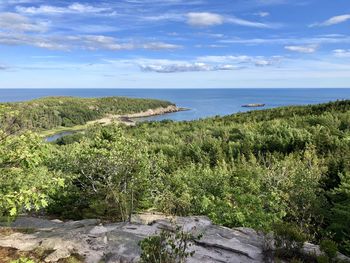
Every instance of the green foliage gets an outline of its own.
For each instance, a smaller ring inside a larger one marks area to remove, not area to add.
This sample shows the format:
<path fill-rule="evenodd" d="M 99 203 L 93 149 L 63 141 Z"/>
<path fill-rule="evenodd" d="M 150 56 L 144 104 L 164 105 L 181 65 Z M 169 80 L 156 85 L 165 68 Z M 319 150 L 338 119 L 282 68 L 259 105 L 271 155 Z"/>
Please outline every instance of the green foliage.
<path fill-rule="evenodd" d="M 176 227 L 175 231 L 171 232 L 170 230 L 163 230 L 157 235 L 146 238 L 140 242 L 140 246 L 142 251 L 140 263 L 185 263 L 187 258 L 194 255 L 194 251 L 188 251 L 191 246 L 191 241 L 193 238 L 192 234 L 182 231 L 181 227 Z"/>
<path fill-rule="evenodd" d="M 325 239 L 320 242 L 320 250 L 325 253 L 326 256 L 330 259 L 334 259 L 336 256 L 338 251 L 338 247 L 336 243 L 333 241 L 329 239 Z"/>
<path fill-rule="evenodd" d="M 109 114 L 117 115 L 134 113 L 156 108 L 170 106 L 171 102 L 148 99 L 136 99 L 121 97 L 89 98 L 59 97 L 47 97 L 26 102 L 6 103 L 0 104 L 0 129 L 11 133 L 20 130 L 30 130 L 34 131 L 49 130 L 58 127 L 68 127 L 85 124 L 86 122 L 102 118 Z"/>
<path fill-rule="evenodd" d="M 20 136 L 8 136 L 0 143 L 0 217 L 13 217 L 25 210 L 38 210 L 48 205 L 49 199 L 49 195 L 56 191 L 64 185 L 64 179 L 61 173 L 51 171 L 45 166 L 44 162 L 50 153 L 50 146 L 46 144 L 37 136 L 31 133 L 27 133 Z"/>
<path fill-rule="evenodd" d="M 293 258 L 297 255 L 299 255 L 305 241 L 307 241 L 308 237 L 298 226 L 288 223 L 279 223 L 274 226 L 274 232 L 275 244 L 278 256 Z"/>
<path fill-rule="evenodd" d="M 327 220 L 329 223 L 327 230 L 334 234 L 333 239 L 338 242 L 340 250 L 350 256 L 350 248 L 349 244 L 350 236 L 350 183 L 350 173 L 348 172 L 344 174 L 340 174 L 340 183 L 338 187 L 331 191 L 330 195 L 333 205 L 329 214 L 327 214 Z"/>
<path fill-rule="evenodd" d="M 112 126 L 100 128 L 97 126 L 88 131 L 92 139 L 85 138 L 80 143 L 65 147 L 63 151 L 58 151 L 51 162 L 51 169 L 60 169 L 62 172 L 71 174 L 71 182 L 67 187 L 71 189 L 61 195 L 61 193 L 54 197 L 57 205 L 66 210 L 67 206 L 74 207 L 77 212 L 84 213 L 80 216 L 95 216 L 107 217 L 125 221 L 130 219 L 131 213 L 137 209 L 141 201 L 146 194 L 150 184 L 149 180 L 151 176 L 150 158 L 147 152 L 147 148 L 139 141 L 126 136 L 118 126 Z M 55 206 L 51 208 L 59 212 Z"/>
<path fill-rule="evenodd" d="M 136 162 L 136 179 L 132 187 L 137 191 L 135 209 L 155 209 L 169 214 L 184 215 L 200 214 L 209 216 L 215 223 L 231 227 L 239 226 L 252 227 L 256 229 L 272 230 L 275 223 L 282 222 L 293 223 L 310 235 L 310 239 L 319 239 L 323 236 L 332 236 L 343 253 L 347 253 L 349 236 L 349 189 L 350 156 L 350 127 L 349 123 L 350 101 L 341 101 L 333 103 L 301 107 L 287 107 L 276 109 L 236 114 L 231 116 L 211 118 L 192 122 L 173 122 L 169 121 L 145 123 L 140 124 L 136 127 L 117 131 L 107 127 L 97 127 L 76 138 L 68 137 L 63 139 L 53 160 L 49 161 L 49 168 L 71 175 L 69 190 L 56 197 L 55 206 L 50 206 L 51 211 L 64 215 L 65 211 L 69 211 L 70 216 L 113 217 L 125 219 L 130 201 L 130 190 L 124 191 L 120 186 L 125 177 L 121 175 L 127 166 L 133 167 Z M 104 181 L 106 173 L 112 174 L 111 178 L 115 178 L 113 192 Z M 115 147 L 114 133 L 121 138 L 121 145 Z M 114 167 L 124 167 L 116 175 Z M 135 149 L 136 157 L 131 155 L 131 149 Z M 101 190 L 96 192 L 93 188 L 98 186 Z M 114 197 L 112 193 L 117 193 L 118 198 Z M 129 143 L 130 139 L 137 144 Z"/>
<path fill-rule="evenodd" d="M 340 252 L 350 255 L 350 154 L 350 101 L 339 101 L 332 103 L 301 107 L 289 107 L 244 113 L 189 122 L 174 122 L 170 121 L 143 123 L 135 127 L 99 126 L 92 127 L 83 134 L 63 138 L 56 144 L 43 144 L 35 135 L 10 136 L 4 131 L 0 137 L 5 141 L 0 146 L 0 201 L 2 214 L 17 213 L 27 208 L 39 208 L 48 205 L 47 212 L 69 218 L 96 217 L 119 220 L 129 220 L 131 212 L 152 209 L 175 215 L 207 215 L 216 223 L 231 227 L 242 226 L 265 230 L 274 230 L 276 224 L 286 223 L 288 227 L 279 229 L 280 245 L 287 251 L 296 251 L 305 237 L 300 229 L 314 242 L 330 236 L 338 245 Z M 117 114 L 121 104 L 125 112 L 140 111 L 141 107 L 151 108 L 163 104 L 158 101 L 153 104 L 149 101 L 134 101 L 132 106 L 126 106 L 132 101 L 125 99 L 125 104 L 116 103 L 120 98 L 76 100 L 69 98 L 34 100 L 27 111 L 34 116 L 23 115 L 24 122 L 15 122 L 16 127 L 30 127 L 34 129 L 44 129 L 58 125 L 72 125 L 79 124 L 111 112 Z M 9 110 L 23 110 L 24 104 L 5 105 L 4 115 Z M 62 191 L 56 191 L 63 178 L 66 188 Z M 48 122 L 45 117 L 41 123 L 39 116 L 51 116 Z"/>
<path fill-rule="evenodd" d="M 162 154 L 167 161 L 163 168 L 165 175 L 161 179 L 159 194 L 155 201 L 155 207 L 164 212 L 181 215 L 194 214 L 204 214 L 209 216 L 214 222 L 228 226 L 244 226 L 267 230 L 272 228 L 274 222 L 293 222 L 310 234 L 311 239 L 318 239 L 324 235 L 335 235 L 334 240 L 340 244 L 340 250 L 348 255 L 346 242 L 349 238 L 349 197 L 348 192 L 350 165 L 350 132 L 349 125 L 350 101 L 340 101 L 332 103 L 301 107 L 290 107 L 236 114 L 231 116 L 218 117 L 192 122 L 177 122 L 145 123 L 127 131 L 134 136 L 148 142 L 151 151 Z"/>
<path fill-rule="evenodd" d="M 20 258 L 16 260 L 13 260 L 9 263 L 35 263 L 35 261 L 29 258 L 23 257 Z"/>
<path fill-rule="evenodd" d="M 329 263 L 330 261 L 328 256 L 326 255 L 319 255 L 318 257 L 317 255 L 316 261 L 317 259 L 317 263 Z"/>

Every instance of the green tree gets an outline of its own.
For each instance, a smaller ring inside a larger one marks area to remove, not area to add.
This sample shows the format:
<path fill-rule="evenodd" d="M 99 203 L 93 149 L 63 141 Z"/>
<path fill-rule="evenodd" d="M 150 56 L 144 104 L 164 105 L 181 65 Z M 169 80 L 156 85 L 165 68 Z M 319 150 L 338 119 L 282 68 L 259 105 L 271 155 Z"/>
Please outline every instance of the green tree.
<path fill-rule="evenodd" d="M 51 163 L 56 169 L 60 169 L 65 172 L 72 174 L 71 188 L 76 194 L 78 191 L 79 203 L 73 204 L 79 207 L 79 205 L 86 206 L 84 209 L 94 216 L 98 215 L 105 216 L 125 221 L 130 219 L 132 214 L 138 207 L 144 196 L 147 192 L 150 181 L 151 165 L 147 149 L 140 141 L 125 136 L 120 127 L 116 126 L 103 127 L 97 126 L 88 131 L 91 137 L 82 139 L 80 143 L 73 144 L 65 146 L 58 151 L 60 163 L 56 164 Z M 63 197 L 59 195 L 55 198 L 58 202 Z M 62 166 L 62 160 L 64 160 L 64 164 Z"/>
<path fill-rule="evenodd" d="M 43 143 L 42 139 L 36 135 L 29 132 L 19 136 L 7 136 L 1 141 L 0 148 L 0 216 L 5 217 L 14 216 L 26 210 L 38 209 L 48 206 L 49 196 L 65 184 L 62 175 L 59 173 L 48 170 L 44 163 L 46 158 L 50 153 L 50 145 Z"/>

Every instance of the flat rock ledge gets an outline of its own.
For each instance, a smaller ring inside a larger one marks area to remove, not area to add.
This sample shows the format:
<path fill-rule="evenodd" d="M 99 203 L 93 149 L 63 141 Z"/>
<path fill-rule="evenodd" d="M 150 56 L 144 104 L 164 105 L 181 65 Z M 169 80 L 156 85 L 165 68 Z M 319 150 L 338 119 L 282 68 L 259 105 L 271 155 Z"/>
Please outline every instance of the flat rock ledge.
<path fill-rule="evenodd" d="M 28 217 L 19 217 L 10 227 L 17 228 L 32 228 L 34 233 L 26 234 L 17 232 L 7 236 L 0 236 L 0 247 L 14 248 L 23 251 L 31 251 L 38 248 L 54 251 L 45 258 L 45 262 L 56 262 L 61 259 L 67 258 L 74 253 L 83 256 L 86 263 L 96 263 L 100 262 L 113 263 L 131 263 L 139 261 L 141 251 L 138 245 L 139 241 L 164 229 L 173 229 L 175 223 L 183 227 L 184 231 L 190 231 L 195 235 L 202 234 L 201 240 L 195 240 L 190 249 L 195 252 L 193 257 L 188 258 L 187 262 L 192 263 L 235 262 L 244 263 L 265 262 L 263 251 L 265 240 L 264 235 L 252 229 L 246 228 L 237 228 L 231 229 L 215 225 L 206 217 L 181 217 L 171 218 L 156 214 L 136 215 L 132 223 L 121 223 L 101 224 L 99 220 L 92 219 L 77 221 L 64 222 L 57 220 L 50 220 Z M 310 253 L 320 254 L 318 246 L 306 244 L 304 249 Z"/>

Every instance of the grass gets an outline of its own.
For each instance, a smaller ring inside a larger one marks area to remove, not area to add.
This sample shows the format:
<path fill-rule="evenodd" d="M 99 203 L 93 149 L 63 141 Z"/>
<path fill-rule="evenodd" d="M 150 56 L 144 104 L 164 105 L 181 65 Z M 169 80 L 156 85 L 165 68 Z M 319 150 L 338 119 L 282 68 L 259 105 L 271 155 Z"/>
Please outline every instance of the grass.
<path fill-rule="evenodd" d="M 35 229 L 31 228 L 16 228 L 4 227 L 0 227 L 0 236 L 8 236 L 13 234 L 16 233 L 30 234 L 35 233 Z"/>
<path fill-rule="evenodd" d="M 40 136 L 44 138 L 47 137 L 52 136 L 59 133 L 68 132 L 78 132 L 82 131 L 86 129 L 88 125 L 86 124 L 82 125 L 78 125 L 70 127 L 58 127 L 53 129 L 41 131 L 39 133 Z"/>
<path fill-rule="evenodd" d="M 29 259 L 35 262 L 36 263 L 45 263 L 44 259 L 54 251 L 52 250 L 46 250 L 38 248 L 32 251 L 27 252 L 16 250 L 18 249 L 0 247 L 0 263 L 9 263 L 18 259 L 23 258 L 29 260 Z M 59 260 L 58 263 L 83 263 L 85 259 L 81 256 L 76 254 L 72 254 L 69 258 Z"/>

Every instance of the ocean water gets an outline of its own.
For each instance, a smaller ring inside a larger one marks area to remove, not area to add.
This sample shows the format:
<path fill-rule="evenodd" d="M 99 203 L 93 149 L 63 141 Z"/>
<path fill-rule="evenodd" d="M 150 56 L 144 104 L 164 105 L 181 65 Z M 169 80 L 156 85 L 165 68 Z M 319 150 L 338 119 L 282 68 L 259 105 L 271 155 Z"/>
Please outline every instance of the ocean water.
<path fill-rule="evenodd" d="M 153 98 L 157 99 L 168 100 L 176 104 L 177 106 L 189 108 L 189 111 L 185 111 L 147 118 L 149 120 L 161 120 L 165 119 L 178 120 L 193 120 L 212 116 L 221 115 L 221 116 L 256 109 L 254 108 L 243 108 L 242 105 L 253 103 L 262 103 L 266 104 L 265 108 L 271 108 L 289 105 L 302 105 L 322 103 L 332 101 L 346 99 L 350 99 L 350 89 L 342 89 L 330 88 L 328 89 L 0 89 L 0 102 L 10 102 L 30 100 L 36 98 L 48 96 L 65 96 L 88 97 L 123 96 L 138 98 Z"/>

